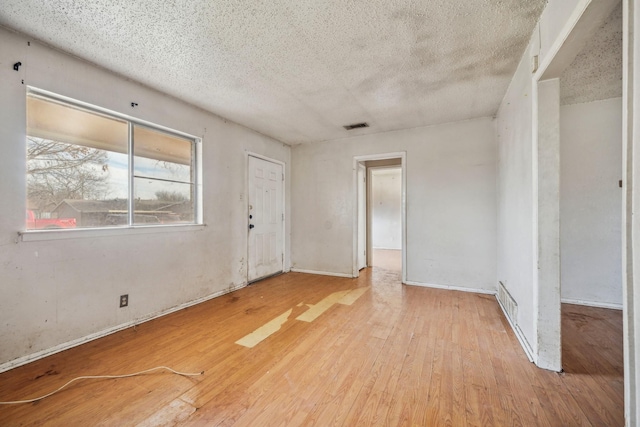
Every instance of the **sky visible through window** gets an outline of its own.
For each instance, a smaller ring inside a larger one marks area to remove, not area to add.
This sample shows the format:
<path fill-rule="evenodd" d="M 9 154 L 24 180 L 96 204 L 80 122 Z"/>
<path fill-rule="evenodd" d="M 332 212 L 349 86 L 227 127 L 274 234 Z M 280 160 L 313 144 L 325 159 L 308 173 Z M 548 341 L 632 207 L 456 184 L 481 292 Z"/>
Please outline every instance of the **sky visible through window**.
<path fill-rule="evenodd" d="M 145 176 L 145 177 L 186 182 L 191 182 L 191 174 L 189 166 L 140 157 L 135 157 L 134 163 L 136 175 Z M 108 198 L 116 198 L 123 199 L 128 197 L 128 155 L 120 153 L 108 152 L 108 167 L 110 176 Z M 176 191 L 185 197 L 185 199 L 190 199 L 190 185 L 165 183 L 163 188 L 159 188 L 158 181 L 151 179 L 137 179 L 135 183 L 135 193 L 137 198 L 153 200 L 151 199 L 156 199 L 156 192 L 169 186 L 171 187 L 171 191 Z"/>

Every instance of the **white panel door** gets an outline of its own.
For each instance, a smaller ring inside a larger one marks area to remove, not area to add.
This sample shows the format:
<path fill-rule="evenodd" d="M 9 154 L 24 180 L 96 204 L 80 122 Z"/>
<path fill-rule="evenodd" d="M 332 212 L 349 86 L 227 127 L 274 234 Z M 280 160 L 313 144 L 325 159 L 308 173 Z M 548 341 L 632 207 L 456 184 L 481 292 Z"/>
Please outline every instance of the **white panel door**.
<path fill-rule="evenodd" d="M 249 186 L 248 207 L 249 216 L 248 227 L 248 281 L 251 282 L 283 271 L 283 247 L 284 225 L 283 198 L 283 169 L 282 165 L 258 158 L 249 155 L 248 172 L 248 182 Z"/>

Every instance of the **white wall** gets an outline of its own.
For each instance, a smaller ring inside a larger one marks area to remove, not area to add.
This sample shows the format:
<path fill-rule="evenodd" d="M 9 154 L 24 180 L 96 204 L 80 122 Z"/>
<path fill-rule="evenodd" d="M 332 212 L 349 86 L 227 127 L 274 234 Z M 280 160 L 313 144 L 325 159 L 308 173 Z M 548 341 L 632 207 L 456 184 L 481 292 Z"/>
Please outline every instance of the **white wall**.
<path fill-rule="evenodd" d="M 622 307 L 622 211 L 622 190 L 617 183 L 622 177 L 622 98 L 616 98 L 601 101 L 563 106 L 560 110 L 560 178 L 561 182 L 560 195 L 561 282 L 562 298 L 567 301 L 608 306 Z"/>
<path fill-rule="evenodd" d="M 352 275 L 352 267 L 355 190 L 353 180 L 353 156 L 406 151 L 407 197 L 407 281 L 425 284 L 454 286 L 493 291 L 496 284 L 495 264 L 496 232 L 496 150 L 494 122 L 490 117 L 463 122 L 384 133 L 310 145 L 299 145 L 292 148 L 292 197 L 295 201 L 292 223 L 292 267 L 298 269 Z"/>
<path fill-rule="evenodd" d="M 286 162 L 288 178 L 290 171 L 290 148 L 276 141 L 89 64 L 31 41 L 31 46 L 27 45 L 28 38 L 0 29 L 0 196 L 0 324 L 0 370 L 24 362 L 29 356 L 160 313 L 180 305 L 243 285 L 246 280 L 246 242 L 247 238 L 246 177 L 247 150 Z M 204 226 L 166 232 L 88 234 L 81 238 L 23 242 L 18 239 L 18 231 L 23 230 L 26 204 L 25 163 L 25 106 L 26 84 L 40 88 L 198 136 L 203 138 Z M 129 293 L 129 307 L 118 309 L 118 296 Z M 19 72 L 13 71 L 13 62 L 23 62 Z M 130 106 L 131 101 L 139 104 L 134 110 Z M 290 206 L 288 188 L 286 207 Z"/>
<path fill-rule="evenodd" d="M 520 64 L 497 116 L 498 150 L 498 161 L 497 280 L 502 282 L 518 304 L 518 317 L 515 321 L 527 340 L 533 339 L 533 321 L 534 317 L 533 296 L 533 188 L 531 135 L 532 129 L 531 119 L 532 113 L 532 105 L 528 97 L 532 90 L 528 68 L 528 60 L 523 60 Z"/>
<path fill-rule="evenodd" d="M 372 248 L 402 250 L 402 212 L 401 208 L 402 184 L 402 170 L 399 168 L 384 168 L 382 169 L 372 169 L 371 178 L 371 187 L 372 233 Z"/>

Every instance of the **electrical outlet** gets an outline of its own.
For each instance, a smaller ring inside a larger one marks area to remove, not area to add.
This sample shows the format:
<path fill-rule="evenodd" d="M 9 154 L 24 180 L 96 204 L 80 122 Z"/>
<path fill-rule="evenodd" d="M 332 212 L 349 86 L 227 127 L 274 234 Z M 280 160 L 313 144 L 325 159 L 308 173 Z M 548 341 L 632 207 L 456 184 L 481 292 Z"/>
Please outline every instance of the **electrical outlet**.
<path fill-rule="evenodd" d="M 126 294 L 120 296 L 120 308 L 128 306 L 128 294 Z"/>

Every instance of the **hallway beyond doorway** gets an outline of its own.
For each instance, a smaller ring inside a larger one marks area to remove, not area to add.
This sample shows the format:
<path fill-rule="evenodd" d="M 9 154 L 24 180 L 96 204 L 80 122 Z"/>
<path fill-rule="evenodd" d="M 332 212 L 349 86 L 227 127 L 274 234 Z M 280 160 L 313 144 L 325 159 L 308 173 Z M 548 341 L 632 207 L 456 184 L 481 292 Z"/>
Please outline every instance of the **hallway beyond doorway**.
<path fill-rule="evenodd" d="M 402 250 L 384 249 L 378 249 L 374 248 L 372 251 L 372 267 L 375 269 L 394 270 L 393 271 L 401 272 L 402 268 Z"/>

